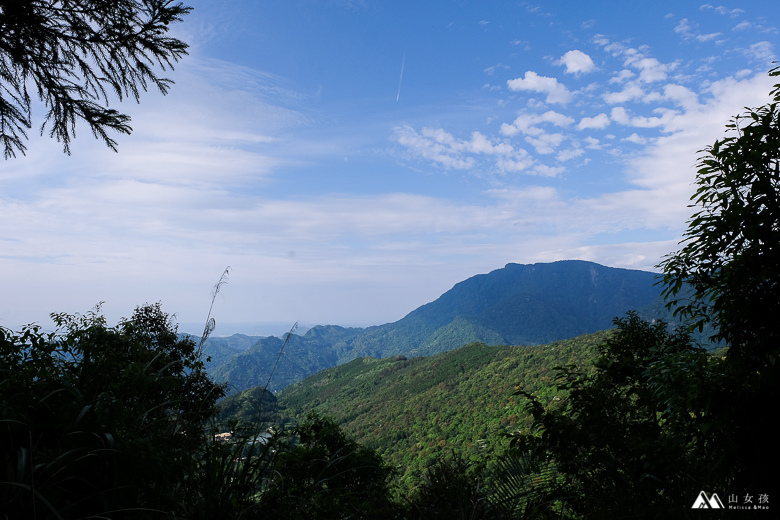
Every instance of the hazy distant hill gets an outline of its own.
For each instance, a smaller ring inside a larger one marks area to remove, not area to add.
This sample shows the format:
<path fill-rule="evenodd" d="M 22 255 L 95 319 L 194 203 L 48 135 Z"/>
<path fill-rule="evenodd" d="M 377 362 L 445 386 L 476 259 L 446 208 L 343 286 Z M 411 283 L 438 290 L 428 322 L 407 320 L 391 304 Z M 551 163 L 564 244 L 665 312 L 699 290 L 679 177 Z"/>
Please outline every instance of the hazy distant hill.
<path fill-rule="evenodd" d="M 248 336 L 241 334 L 235 334 L 228 337 L 211 337 L 206 340 L 203 350 L 205 358 L 210 358 L 210 361 L 206 361 L 206 367 L 209 373 L 228 361 L 233 357 L 249 348 L 262 338 L 258 336 Z M 198 345 L 200 342 L 200 336 L 188 334 L 181 334 L 190 338 Z"/>
<path fill-rule="evenodd" d="M 413 356 L 430 355 L 451 350 L 475 341 L 493 345 L 542 344 L 610 328 L 614 317 L 624 315 L 626 311 L 649 309 L 646 317 L 669 317 L 659 302 L 660 289 L 654 285 L 656 275 L 650 272 L 613 268 L 585 261 L 561 261 L 529 265 L 511 264 L 486 274 L 478 275 L 459 283 L 436 300 L 420 307 L 396 322 L 364 329 L 332 326 L 315 326 L 302 336 L 292 335 L 268 390 L 278 390 L 320 370 L 366 356 L 381 358 L 399 355 Z M 278 337 L 261 338 L 250 348 L 234 355 L 210 371 L 218 380 L 229 381 L 232 387 L 239 390 L 265 384 L 283 343 Z"/>
<path fill-rule="evenodd" d="M 365 329 L 357 328 L 346 328 L 335 326 L 318 326 L 308 330 L 303 337 L 292 333 L 288 342 L 284 348 L 283 355 L 278 357 L 284 343 L 283 339 L 275 337 L 260 338 L 250 347 L 244 351 L 234 355 L 223 363 L 210 369 L 209 373 L 218 381 L 228 381 L 230 391 L 240 390 L 265 385 L 278 359 L 278 364 L 272 380 L 268 387 L 269 391 L 275 391 L 319 371 L 336 365 L 340 362 L 336 346 L 355 335 L 363 333 Z"/>

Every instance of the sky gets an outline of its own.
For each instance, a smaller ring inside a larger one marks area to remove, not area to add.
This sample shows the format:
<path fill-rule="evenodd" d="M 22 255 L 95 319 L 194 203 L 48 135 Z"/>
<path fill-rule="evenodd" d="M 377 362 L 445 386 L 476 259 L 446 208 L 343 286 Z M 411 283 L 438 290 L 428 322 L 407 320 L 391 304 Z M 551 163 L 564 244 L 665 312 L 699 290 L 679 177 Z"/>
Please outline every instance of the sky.
<path fill-rule="evenodd" d="M 187 3 L 195 9 L 171 33 L 190 44 L 189 53 L 166 75 L 176 82 L 166 97 L 151 90 L 135 101 L 111 104 L 131 116 L 132 136 L 119 135 L 116 154 L 80 126 L 68 157 L 59 143 L 32 130 L 26 155 L 0 162 L 0 325 L 15 329 L 32 322 L 50 327 L 49 312 L 85 313 L 100 302 L 109 324 L 131 314 L 136 305 L 160 301 L 186 332 L 198 332 L 209 311 L 213 287 L 229 265 L 229 280 L 214 300 L 215 335 L 253 332 L 252 324 L 273 323 L 280 332 L 295 322 L 362 326 L 395 321 L 469 277 L 513 264 L 582 259 L 614 267 L 650 270 L 677 247 L 686 227 L 699 151 L 727 135 L 725 125 L 745 108 L 766 104 L 773 81 L 766 75 L 780 51 L 780 3 L 770 0 L 731 3 L 590 1 L 573 2 L 312 0 L 215 2 L 200 0 Z"/>

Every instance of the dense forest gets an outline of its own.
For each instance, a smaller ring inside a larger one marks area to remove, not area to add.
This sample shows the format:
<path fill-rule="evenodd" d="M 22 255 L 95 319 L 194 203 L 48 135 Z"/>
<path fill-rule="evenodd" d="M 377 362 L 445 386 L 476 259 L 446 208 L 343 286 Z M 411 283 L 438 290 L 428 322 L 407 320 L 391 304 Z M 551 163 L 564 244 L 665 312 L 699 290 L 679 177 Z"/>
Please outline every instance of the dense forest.
<path fill-rule="evenodd" d="M 427 357 L 390 354 L 382 359 L 362 356 L 319 373 L 274 395 L 265 385 L 225 398 L 226 387 L 208 375 L 202 346 L 214 325 L 208 321 L 201 341 L 179 335 L 174 321 L 159 304 L 139 306 L 131 316 L 110 327 L 98 308 L 83 315 L 52 314 L 57 329 L 50 333 L 33 324 L 18 331 L 0 328 L 0 519 L 292 518 L 333 519 L 540 518 L 700 518 L 694 507 L 722 509 L 708 514 L 736 517 L 769 514 L 769 496 L 777 498 L 777 442 L 771 409 L 779 397 L 780 306 L 780 85 L 774 86 L 772 103 L 738 116 L 729 127 L 730 134 L 701 152 L 692 204 L 695 209 L 680 249 L 661 261 L 663 294 L 685 326 L 670 327 L 662 320 L 645 320 L 633 311 L 615 318 L 613 329 L 540 346 L 490 346 L 479 342 Z M 710 327 L 721 350 L 704 349 L 690 334 Z M 380 339 L 375 334 L 354 345 L 358 354 L 373 354 Z M 152 24 L 153 36 L 182 12 L 175 10 Z M 418 328 L 421 335 L 414 348 L 439 329 Z M 533 309 L 532 300 L 512 300 L 517 309 Z M 121 127 L 121 114 L 109 113 L 107 124 Z M 280 354 L 292 341 L 289 335 L 274 346 Z M 496 317 L 487 304 L 481 326 Z M 5 145 L 23 151 L 19 139 Z"/>
<path fill-rule="evenodd" d="M 441 456 L 456 454 L 468 460 L 483 460 L 488 453 L 498 457 L 506 451 L 509 438 L 506 433 L 529 427 L 525 398 L 515 395 L 518 388 L 533 392 L 546 402 L 560 397 L 555 387 L 556 366 L 574 365 L 582 367 L 591 367 L 596 355 L 595 347 L 606 339 L 605 332 L 543 346 L 525 347 L 493 347 L 477 343 L 430 357 L 407 358 L 400 356 L 384 359 L 362 358 L 319 373 L 278 393 L 278 406 L 287 417 L 302 420 L 311 410 L 334 419 L 360 443 L 375 450 L 388 462 L 409 478 L 420 478 L 421 470 Z"/>

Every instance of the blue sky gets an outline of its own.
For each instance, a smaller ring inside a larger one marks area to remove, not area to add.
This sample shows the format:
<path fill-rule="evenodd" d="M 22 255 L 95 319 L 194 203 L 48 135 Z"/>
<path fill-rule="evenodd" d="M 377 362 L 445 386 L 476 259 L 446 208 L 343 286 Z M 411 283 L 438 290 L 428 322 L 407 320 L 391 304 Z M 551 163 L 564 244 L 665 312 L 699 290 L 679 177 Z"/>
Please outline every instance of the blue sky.
<path fill-rule="evenodd" d="M 84 312 L 102 300 L 109 322 L 130 314 L 137 304 L 159 301 L 184 324 L 205 321 L 212 286 L 226 266 L 231 266 L 230 280 L 215 303 L 216 334 L 231 334 L 250 322 L 372 324 L 394 321 L 470 276 L 506 265 L 581 258 L 611 266 L 651 270 L 665 254 L 675 250 L 685 228 L 698 151 L 725 135 L 725 124 L 744 107 L 766 104 L 772 83 L 766 74 L 779 53 L 778 2 L 761 0 L 724 5 L 677 1 L 473 2 L 307 0 L 210 2 L 199 0 L 174 34 L 191 44 L 190 53 L 169 76 L 177 82 L 166 97 L 153 92 L 118 107 L 132 116 L 133 135 L 119 137 L 119 153 L 111 152 L 80 126 L 69 157 L 54 140 L 32 134 L 27 155 L 0 164 L 0 325 L 13 328 L 34 321 L 47 325 L 49 312 Z"/>

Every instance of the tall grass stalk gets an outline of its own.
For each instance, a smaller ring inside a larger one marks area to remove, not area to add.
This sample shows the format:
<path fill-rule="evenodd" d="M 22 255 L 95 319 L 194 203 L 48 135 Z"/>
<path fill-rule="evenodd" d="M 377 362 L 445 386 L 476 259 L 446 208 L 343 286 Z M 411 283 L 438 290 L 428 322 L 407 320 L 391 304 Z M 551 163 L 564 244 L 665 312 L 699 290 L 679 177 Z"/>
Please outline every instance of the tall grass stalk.
<path fill-rule="evenodd" d="M 197 353 L 199 358 L 201 356 L 204 344 L 208 337 L 215 328 L 216 324 L 214 318 L 212 318 L 213 305 L 223 285 L 228 283 L 230 267 L 229 265 L 223 272 L 219 280 L 212 290 L 212 298 L 203 333 L 200 340 Z"/>
<path fill-rule="evenodd" d="M 262 418 L 262 408 L 268 387 L 285 348 L 298 326 L 296 321 L 286 336 L 257 405 L 256 418 L 253 424 L 239 432 L 234 430 L 228 449 L 218 447 L 214 453 L 217 457 L 207 462 L 206 477 L 214 482 L 205 489 L 214 489 L 217 485 L 220 497 L 217 503 L 211 503 L 205 508 L 210 512 L 204 518 L 213 518 L 217 515 L 233 514 L 235 518 L 251 518 L 254 511 L 260 507 L 260 498 L 267 487 L 273 480 L 272 466 L 277 449 L 284 441 L 285 433 L 281 431 L 269 431 Z M 237 510 L 229 511 L 224 510 L 227 503 Z M 261 448 L 257 451 L 258 443 Z"/>
<path fill-rule="evenodd" d="M 263 396 L 264 396 L 268 386 L 277 367 L 279 361 L 283 353 L 285 347 L 289 341 L 292 334 L 297 330 L 298 326 L 297 320 L 286 335 L 285 339 L 276 360 L 268 379 L 264 387 Z M 261 395 L 261 406 L 263 400 Z"/>
<path fill-rule="evenodd" d="M 285 437 L 282 431 L 269 430 L 262 417 L 263 400 L 278 363 L 291 336 L 298 327 L 297 321 L 287 334 L 265 386 L 256 410 L 256 418 L 251 425 L 232 424 L 230 442 L 217 442 L 215 433 L 219 430 L 221 425 L 213 424 L 212 438 L 193 469 L 193 482 L 189 492 L 189 517 L 195 519 L 229 518 L 240 519 L 259 518 L 260 497 L 273 478 L 272 468 L 275 456 Z M 230 268 L 228 266 L 213 289 L 211 304 L 197 354 L 202 355 L 204 344 L 215 327 L 215 321 L 212 315 L 214 302 L 222 286 L 227 283 Z"/>

